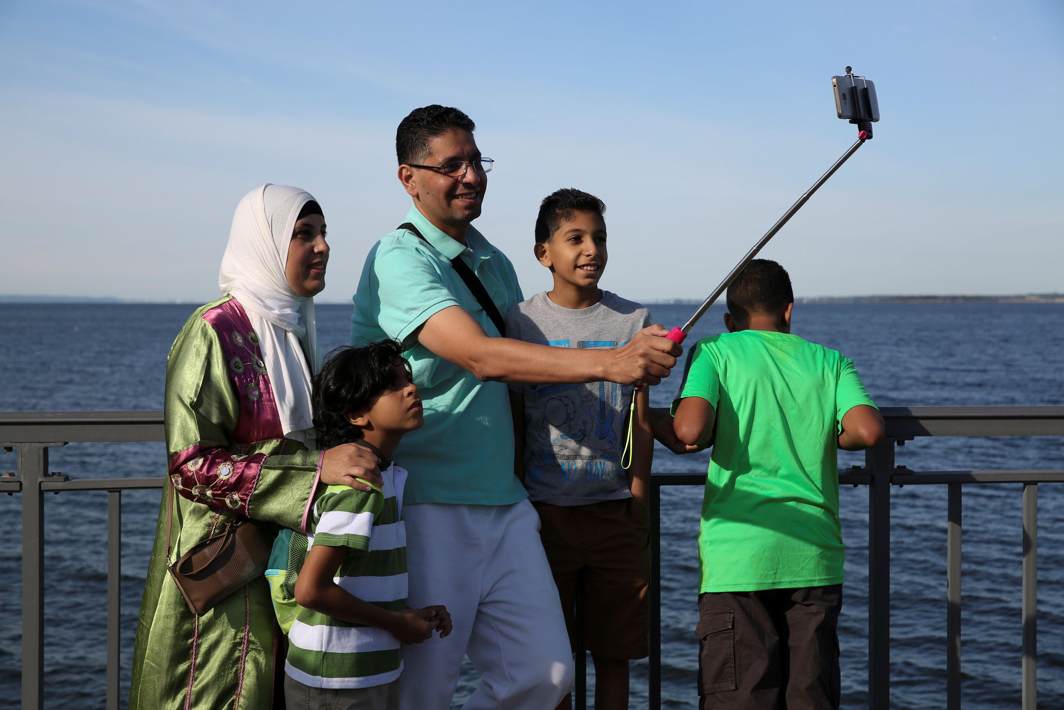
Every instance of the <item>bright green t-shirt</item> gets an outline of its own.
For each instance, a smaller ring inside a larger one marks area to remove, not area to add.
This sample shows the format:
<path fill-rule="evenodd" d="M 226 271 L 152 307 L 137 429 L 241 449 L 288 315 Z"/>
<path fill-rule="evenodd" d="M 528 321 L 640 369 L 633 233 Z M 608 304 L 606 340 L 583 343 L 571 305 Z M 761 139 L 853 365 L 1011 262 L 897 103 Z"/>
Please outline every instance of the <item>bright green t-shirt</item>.
<path fill-rule="evenodd" d="M 839 519 L 837 445 L 843 414 L 856 405 L 874 405 L 865 390 L 851 361 L 837 352 L 791 334 L 771 331 L 746 330 L 701 340 L 696 346 L 680 397 L 702 397 L 715 408 L 716 434 L 706 482 L 699 539 L 702 592 L 730 592 L 842 584 L 844 552 Z"/>
<path fill-rule="evenodd" d="M 447 307 L 460 306 L 492 337 L 500 334 L 449 261 L 457 255 L 474 270 L 501 314 L 523 299 L 511 261 L 470 226 L 464 246 L 431 224 L 416 208 L 411 208 L 403 221 L 413 223 L 429 243 L 402 229 L 387 234 L 369 253 L 353 301 L 352 344 L 364 345 L 387 338 L 401 342 L 424 405 L 424 426 L 405 435 L 396 452 L 396 459 L 410 474 L 405 496 L 408 504 L 432 503 L 478 505 L 510 505 L 526 498 L 526 492 L 514 473 L 514 441 L 508 387 L 503 381 L 479 381 L 472 373 L 432 353 L 417 341 L 418 330 L 429 318 Z"/>

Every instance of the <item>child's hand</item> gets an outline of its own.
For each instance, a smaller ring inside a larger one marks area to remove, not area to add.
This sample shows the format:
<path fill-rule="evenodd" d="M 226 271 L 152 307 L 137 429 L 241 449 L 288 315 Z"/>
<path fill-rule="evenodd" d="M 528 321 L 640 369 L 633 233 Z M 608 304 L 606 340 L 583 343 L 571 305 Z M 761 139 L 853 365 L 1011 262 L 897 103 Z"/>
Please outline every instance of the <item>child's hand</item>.
<path fill-rule="evenodd" d="M 433 631 L 438 631 L 442 637 L 448 635 L 452 629 L 451 618 L 446 608 L 440 605 L 416 609 L 407 609 L 394 613 L 396 619 L 388 630 L 403 644 L 411 644 L 420 643 L 430 638 Z"/>
<path fill-rule="evenodd" d="M 446 607 L 442 605 L 434 605 L 420 609 L 420 612 L 431 612 L 434 625 L 434 628 L 439 634 L 441 638 L 450 634 L 453 628 L 452 619 Z"/>
<path fill-rule="evenodd" d="M 420 643 L 430 638 L 435 627 L 432 613 L 422 609 L 405 609 L 394 613 L 394 619 L 387 630 L 391 633 L 403 644 L 411 644 Z"/>

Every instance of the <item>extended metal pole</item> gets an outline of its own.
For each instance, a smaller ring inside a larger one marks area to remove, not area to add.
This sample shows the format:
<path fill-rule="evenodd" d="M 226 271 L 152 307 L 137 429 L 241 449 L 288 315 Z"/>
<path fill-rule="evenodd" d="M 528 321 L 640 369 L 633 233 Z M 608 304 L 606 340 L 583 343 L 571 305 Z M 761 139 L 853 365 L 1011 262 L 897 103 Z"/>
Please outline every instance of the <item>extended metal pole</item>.
<path fill-rule="evenodd" d="M 809 199 L 861 146 L 868 139 L 868 135 L 865 131 L 861 131 L 857 140 L 776 222 L 747 253 L 680 329 L 683 335 L 687 334 L 693 326 L 715 302 L 742 270 Z"/>

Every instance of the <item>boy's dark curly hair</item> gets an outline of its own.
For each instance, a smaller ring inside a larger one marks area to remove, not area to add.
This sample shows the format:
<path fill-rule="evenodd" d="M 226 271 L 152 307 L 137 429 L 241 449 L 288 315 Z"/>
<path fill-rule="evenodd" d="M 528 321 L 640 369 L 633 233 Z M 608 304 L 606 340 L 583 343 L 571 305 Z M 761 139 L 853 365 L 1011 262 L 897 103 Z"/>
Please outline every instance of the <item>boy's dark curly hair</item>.
<path fill-rule="evenodd" d="M 726 299 L 728 311 L 740 326 L 748 325 L 750 313 L 757 312 L 781 316 L 788 305 L 794 302 L 792 285 L 787 271 L 777 262 L 764 259 L 754 259 L 745 267 L 727 289 Z"/>
<path fill-rule="evenodd" d="M 573 211 L 584 211 L 597 213 L 601 218 L 606 208 L 605 203 L 600 199 L 588 193 L 572 188 L 564 188 L 556 191 L 544 199 L 541 204 L 535 225 L 534 234 L 536 243 L 545 243 L 558 228 L 563 219 L 568 219 Z"/>
<path fill-rule="evenodd" d="M 401 347 L 395 341 L 385 340 L 363 347 L 344 346 L 331 352 L 313 382 L 313 420 L 318 448 L 324 449 L 363 438 L 361 429 L 348 421 L 348 414 L 369 408 L 379 395 L 397 385 L 396 366 L 400 365 L 412 380 L 410 367 L 401 354 Z"/>
<path fill-rule="evenodd" d="M 428 151 L 428 144 L 432 138 L 441 135 L 450 129 L 460 129 L 472 133 L 475 129 L 475 123 L 464 113 L 456 108 L 434 104 L 415 109 L 400 122 L 396 135 L 396 148 L 397 158 L 400 165 L 413 162 L 420 162 Z"/>

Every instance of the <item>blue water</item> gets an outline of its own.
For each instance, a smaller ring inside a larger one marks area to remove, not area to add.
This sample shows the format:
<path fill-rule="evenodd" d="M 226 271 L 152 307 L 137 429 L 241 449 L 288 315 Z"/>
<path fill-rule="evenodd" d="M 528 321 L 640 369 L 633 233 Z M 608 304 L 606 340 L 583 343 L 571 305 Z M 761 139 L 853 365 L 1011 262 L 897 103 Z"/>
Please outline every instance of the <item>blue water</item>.
<path fill-rule="evenodd" d="M 852 357 L 879 405 L 1064 405 L 1064 306 L 1032 304 L 799 304 L 795 314 L 795 332 L 839 349 Z M 165 353 L 193 305 L 0 305 L 0 411 L 161 409 Z M 1017 485 L 967 486 L 964 497 L 963 659 L 965 708 L 1015 707 L 1019 705 L 1021 645 L 1020 608 L 1021 497 Z M 105 494 L 67 492 L 46 500 L 46 706 L 58 708 L 103 707 L 105 655 Z M 893 491 L 891 703 L 899 708 L 939 708 L 945 706 L 945 490 L 913 485 Z M 698 487 L 677 487 L 663 491 L 663 682 L 666 708 L 696 707 L 696 647 L 693 634 L 697 585 L 696 535 L 701 492 Z M 1044 485 L 1039 490 L 1038 706 L 1064 708 L 1064 485 Z M 846 487 L 840 496 L 847 549 L 846 596 L 841 625 L 844 706 L 858 708 L 867 705 L 867 489 Z M 983 468 L 1064 468 L 1061 439 L 917 439 L 898 450 L 898 463 L 919 470 Z M 19 497 L 0 498 L 0 582 L 0 706 L 17 706 L 19 678 Z M 127 685 L 135 620 L 158 507 L 158 492 L 134 492 L 123 495 L 123 694 Z M 159 475 L 166 465 L 162 444 L 72 445 L 52 451 L 51 469 L 79 478 Z M 325 349 L 346 341 L 349 307 L 323 306 L 318 309 L 320 338 Z M 683 458 L 659 449 L 654 462 L 657 471 L 703 471 L 707 454 Z M 646 705 L 646 662 L 633 670 L 633 708 Z M 687 306 L 654 306 L 654 318 L 669 325 L 686 319 Z M 655 405 L 666 404 L 676 391 L 678 375 L 651 391 Z M 720 312 L 716 308 L 701 322 L 695 338 L 720 331 Z M 0 472 L 15 470 L 14 455 L 0 452 Z M 862 463 L 861 455 L 843 454 L 840 466 Z"/>

